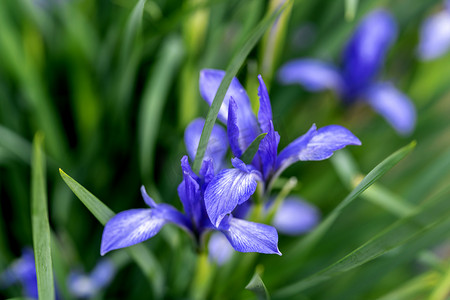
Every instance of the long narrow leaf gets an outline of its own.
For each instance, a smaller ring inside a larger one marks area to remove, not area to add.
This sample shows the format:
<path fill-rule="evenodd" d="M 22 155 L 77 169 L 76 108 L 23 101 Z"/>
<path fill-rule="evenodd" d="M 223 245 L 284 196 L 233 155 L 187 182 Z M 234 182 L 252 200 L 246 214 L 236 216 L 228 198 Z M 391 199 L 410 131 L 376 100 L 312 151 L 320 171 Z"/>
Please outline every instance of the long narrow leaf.
<path fill-rule="evenodd" d="M 218 89 L 207 115 L 204 127 L 200 139 L 196 156 L 194 161 L 193 168 L 194 172 L 198 173 L 205 153 L 207 144 L 208 142 L 219 111 L 229 86 L 232 80 L 236 75 L 250 52 L 264 33 L 272 23 L 290 3 L 291 1 L 287 0 L 284 5 L 274 12 L 273 14 L 269 15 L 262 20 L 249 35 L 241 47 L 239 47 L 240 51 L 235 54 L 226 70 L 226 73 Z"/>
<path fill-rule="evenodd" d="M 164 286 L 164 273 L 162 268 L 154 256 L 146 247 L 141 244 L 136 245 L 125 249 L 128 253 L 135 261 L 142 271 L 147 277 L 154 289 L 155 297 L 161 298 Z M 71 190 L 97 219 L 104 226 L 115 214 L 112 210 L 86 189 L 63 171 L 60 168 L 60 173 L 62 178 Z"/>
<path fill-rule="evenodd" d="M 43 136 L 39 133 L 34 137 L 32 164 L 32 185 L 31 206 L 32 226 L 34 253 L 35 259 L 37 280 L 39 299 L 51 300 L 55 299 L 53 272 L 51 253 L 50 228 L 49 224 L 47 202 L 45 159 L 42 148 L 43 140 Z"/>
<path fill-rule="evenodd" d="M 259 273 L 261 273 L 256 270 L 252 278 L 245 288 L 246 289 L 252 291 L 256 296 L 258 300 L 270 300 L 271 298 L 269 293 L 264 283 L 261 278 Z"/>

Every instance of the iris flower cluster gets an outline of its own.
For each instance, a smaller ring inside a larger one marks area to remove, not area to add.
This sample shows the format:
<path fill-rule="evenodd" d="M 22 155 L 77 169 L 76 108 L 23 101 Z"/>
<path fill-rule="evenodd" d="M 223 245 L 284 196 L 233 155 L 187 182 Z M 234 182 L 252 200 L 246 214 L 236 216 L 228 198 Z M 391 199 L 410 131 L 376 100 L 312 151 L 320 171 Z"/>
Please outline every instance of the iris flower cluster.
<path fill-rule="evenodd" d="M 335 92 L 347 105 L 361 100 L 368 104 L 388 122 L 400 135 L 409 135 L 414 128 L 416 120 L 416 112 L 414 106 L 408 97 L 395 88 L 391 82 L 384 82 L 376 81 L 375 78 L 384 63 L 387 52 L 395 39 L 397 30 L 396 24 L 390 13 L 384 10 L 375 10 L 366 16 L 356 29 L 345 48 L 343 55 L 343 65 L 341 70 L 329 63 L 314 59 L 300 59 L 291 61 L 282 66 L 278 74 L 281 82 L 285 84 L 298 83 L 310 92 L 316 92 L 329 89 Z"/>
<path fill-rule="evenodd" d="M 195 119 L 186 129 L 184 138 L 188 155 L 181 158 L 181 165 L 183 180 L 178 187 L 178 195 L 184 209 L 184 214 L 172 206 L 164 203 L 156 203 L 146 192 L 143 186 L 141 190 L 142 196 L 149 209 L 134 209 L 121 212 L 108 221 L 104 229 L 101 246 L 102 255 L 112 250 L 130 246 L 144 241 L 156 235 L 166 223 L 172 223 L 185 230 L 197 243 L 200 250 L 205 248 L 205 237 L 208 232 L 215 231 L 221 233 L 237 252 L 255 252 L 269 254 L 281 254 L 278 248 L 278 233 L 274 227 L 264 224 L 252 222 L 241 218 L 235 208 L 248 200 L 254 193 L 259 183 L 266 191 L 283 170 L 296 161 L 305 160 L 322 160 L 331 156 L 333 152 L 348 145 L 360 145 L 360 141 L 349 131 L 341 126 L 333 125 L 317 129 L 315 125 L 304 135 L 294 141 L 279 153 L 277 149 L 280 138 L 273 125 L 270 101 L 263 79 L 259 76 L 260 109 L 257 118 L 252 111 L 249 98 L 238 79 L 233 79 L 222 104 L 218 117 L 227 127 L 226 131 L 218 124 L 214 125 L 199 173 L 194 173 L 188 160 L 195 158 L 201 134 L 205 123 L 205 119 Z M 200 92 L 205 101 L 210 105 L 226 72 L 208 69 L 200 73 Z M 260 133 L 267 133 L 260 143 L 256 154 L 251 163 L 245 163 L 240 158 L 250 145 Z M 234 157 L 230 160 L 233 168 L 226 168 L 225 157 L 229 146 Z"/>

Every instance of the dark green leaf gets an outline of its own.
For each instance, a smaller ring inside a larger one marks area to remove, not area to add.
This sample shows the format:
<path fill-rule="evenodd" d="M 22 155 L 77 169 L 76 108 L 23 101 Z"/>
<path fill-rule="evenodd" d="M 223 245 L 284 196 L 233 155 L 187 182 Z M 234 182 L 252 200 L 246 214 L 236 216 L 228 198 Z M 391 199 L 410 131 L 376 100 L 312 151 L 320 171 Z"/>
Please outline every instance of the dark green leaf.
<path fill-rule="evenodd" d="M 254 274 L 252 278 L 245 288 L 246 289 L 252 291 L 256 296 L 258 300 L 271 300 L 270 295 L 264 283 L 261 278 L 259 273 L 257 269 Z"/>
<path fill-rule="evenodd" d="M 263 138 L 267 135 L 267 133 L 263 133 L 259 135 L 258 135 L 253 141 L 242 155 L 240 158 L 244 163 L 249 164 L 251 163 L 253 159 L 259 148 L 260 143 Z"/>

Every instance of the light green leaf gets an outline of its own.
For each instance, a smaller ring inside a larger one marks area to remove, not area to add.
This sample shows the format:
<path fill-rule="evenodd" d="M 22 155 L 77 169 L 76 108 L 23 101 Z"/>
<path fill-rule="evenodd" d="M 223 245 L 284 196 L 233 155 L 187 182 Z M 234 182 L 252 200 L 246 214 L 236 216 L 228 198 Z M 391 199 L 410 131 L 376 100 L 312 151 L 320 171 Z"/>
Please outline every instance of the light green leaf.
<path fill-rule="evenodd" d="M 55 295 L 51 252 L 50 229 L 48 215 L 47 201 L 45 157 L 42 149 L 43 141 L 43 137 L 39 132 L 34 137 L 33 148 L 31 183 L 32 185 L 31 206 L 33 243 L 39 299 L 46 299 L 50 300 L 55 299 Z"/>
<path fill-rule="evenodd" d="M 248 147 L 245 151 L 240 158 L 244 163 L 249 164 L 251 163 L 253 159 L 259 148 L 260 143 L 263 138 L 268 134 L 266 133 L 262 133 L 256 137 Z"/>
<path fill-rule="evenodd" d="M 264 18 L 255 28 L 244 41 L 242 45 L 237 49 L 240 49 L 233 57 L 229 65 L 226 70 L 226 73 L 218 89 L 207 115 L 205 123 L 200 140 L 196 156 L 194 161 L 193 168 L 194 172 L 198 173 L 205 153 L 207 144 L 208 142 L 220 108 L 224 99 L 227 90 L 232 80 L 236 75 L 250 52 L 264 33 L 281 13 L 290 3 L 291 1 L 287 0 L 283 6 L 272 14 Z"/>
<path fill-rule="evenodd" d="M 31 144 L 26 140 L 6 127 L 0 125 L 0 146 L 6 149 L 11 153 L 18 157 L 24 162 L 30 165 L 31 149 Z"/>
<path fill-rule="evenodd" d="M 355 17 L 357 9 L 358 4 L 358 0 L 346 0 L 345 3 L 345 8 L 346 6 L 345 12 L 345 16 L 348 22 L 349 21 L 353 21 Z"/>
<path fill-rule="evenodd" d="M 143 244 L 138 244 L 125 249 L 129 255 L 133 258 L 142 271 L 147 277 L 150 283 L 152 284 L 156 298 L 161 299 L 164 287 L 164 272 L 160 264 L 151 252 Z M 60 169 L 61 176 L 68 186 L 80 200 L 97 219 L 104 226 L 115 214 L 112 210 L 86 189 L 63 171 Z"/>

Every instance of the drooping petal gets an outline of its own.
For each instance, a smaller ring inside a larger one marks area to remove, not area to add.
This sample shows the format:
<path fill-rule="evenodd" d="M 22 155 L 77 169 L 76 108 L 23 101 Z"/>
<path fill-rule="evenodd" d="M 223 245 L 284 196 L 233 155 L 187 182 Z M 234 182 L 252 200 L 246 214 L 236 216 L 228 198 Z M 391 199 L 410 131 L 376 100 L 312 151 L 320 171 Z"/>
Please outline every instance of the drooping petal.
<path fill-rule="evenodd" d="M 323 160 L 331 157 L 334 151 L 341 149 L 348 145 L 361 145 L 361 143 L 357 137 L 344 127 L 336 125 L 331 125 L 323 127 L 317 130 L 315 124 L 313 124 L 309 131 L 304 135 L 298 138 L 291 143 L 284 149 L 281 152 L 277 159 L 277 172 L 280 172 L 290 165 L 300 160 L 303 161 L 312 161 Z"/>
<path fill-rule="evenodd" d="M 418 49 L 418 54 L 420 58 L 425 61 L 435 59 L 443 55 L 449 51 L 450 47 L 450 11 L 446 10 L 438 13 L 426 19 L 421 28 L 420 33 L 420 39 Z"/>
<path fill-rule="evenodd" d="M 268 128 L 268 133 L 261 142 L 258 151 L 259 156 L 261 159 L 263 178 L 266 179 L 268 178 L 275 167 L 277 158 L 277 151 L 280 138 L 278 133 L 274 129 L 272 121 L 270 121 Z"/>
<path fill-rule="evenodd" d="M 315 92 L 329 89 L 334 91 L 339 94 L 340 94 L 343 89 L 344 84 L 340 72 L 336 69 L 334 65 L 319 60 L 311 59 L 300 59 L 291 61 L 282 66 L 278 73 L 279 80 L 284 84 L 294 84 L 294 83 L 302 85 L 307 91 Z"/>
<path fill-rule="evenodd" d="M 263 80 L 261 75 L 258 75 L 258 79 L 260 84 L 258 90 L 258 92 L 260 104 L 258 115 L 258 121 L 260 125 L 261 130 L 264 132 L 268 132 L 270 129 L 270 124 L 269 124 L 272 120 L 273 116 L 272 115 L 272 110 L 268 93 L 266 86 Z"/>
<path fill-rule="evenodd" d="M 406 135 L 411 133 L 414 128 L 416 119 L 416 111 L 414 105 L 408 97 L 399 91 L 390 83 L 385 82 L 383 83 L 379 83 L 372 85 L 367 94 L 366 93 L 367 101 L 374 109 L 377 112 L 385 118 L 399 134 Z"/>
<path fill-rule="evenodd" d="M 228 148 L 227 135 L 224 129 L 219 125 L 215 124 L 212 131 L 204 156 L 204 160 L 209 158 L 213 160 L 217 172 L 222 164 Z M 196 155 L 201 135 L 205 123 L 205 119 L 199 118 L 191 122 L 188 126 L 185 131 L 184 139 L 186 147 L 188 154 L 192 161 L 194 160 Z"/>
<path fill-rule="evenodd" d="M 109 251 L 134 245 L 142 242 L 156 235 L 167 222 L 168 221 L 157 214 L 155 216 L 155 210 L 149 209 L 134 209 L 125 211 L 119 213 L 109 220 L 105 226 L 102 237 L 101 246 L 101 254 L 102 256 Z"/>
<path fill-rule="evenodd" d="M 348 97 L 356 97 L 373 79 L 379 70 L 383 63 L 387 52 L 396 37 L 397 31 L 396 23 L 390 13 L 384 10 L 375 10 L 364 18 L 352 36 L 344 52 L 344 69 L 343 74 L 344 80 L 348 89 L 346 93 Z"/>
<path fill-rule="evenodd" d="M 241 150 L 245 150 L 256 137 L 259 133 L 259 128 L 254 114 L 252 110 L 249 98 L 241 84 L 239 82 L 237 78 L 234 77 L 226 94 L 219 112 L 218 118 L 225 124 L 227 124 L 228 117 L 229 101 L 232 96 L 238 107 L 237 114 L 237 124 L 240 132 L 239 141 Z M 200 91 L 203 98 L 210 106 L 222 80 L 225 75 L 225 71 L 209 69 L 205 69 L 200 72 Z"/>
<path fill-rule="evenodd" d="M 222 221 L 219 228 L 225 235 L 235 250 L 241 252 L 255 252 L 269 254 L 275 254 L 282 255 L 278 248 L 278 235 L 276 229 L 271 226 L 239 219 L 229 216 Z"/>
<path fill-rule="evenodd" d="M 238 108 L 236 103 L 232 97 L 231 96 L 229 103 L 228 115 L 227 128 L 227 133 L 230 146 L 232 152 L 234 156 L 239 157 L 241 156 L 243 151 L 245 151 L 245 149 L 241 149 L 240 147 L 239 140 L 239 130 L 237 118 L 237 112 Z"/>
<path fill-rule="evenodd" d="M 101 254 L 102 256 L 109 251 L 134 245 L 144 241 L 156 235 L 167 222 L 171 222 L 185 229 L 190 229 L 189 222 L 184 215 L 183 215 L 170 205 L 164 204 L 160 204 L 154 209 L 135 209 L 124 211 L 119 213 L 109 220 L 105 226 L 102 237 L 101 246 Z"/>
<path fill-rule="evenodd" d="M 275 214 L 273 221 L 273 226 L 280 232 L 287 235 L 297 235 L 302 234 L 311 230 L 318 224 L 320 217 L 318 209 L 305 201 L 292 196 L 285 199 Z"/>
<path fill-rule="evenodd" d="M 212 234 L 208 244 L 208 252 L 210 260 L 215 262 L 219 265 L 222 265 L 229 261 L 234 251 L 227 238 L 223 234 L 216 232 Z"/>
<path fill-rule="evenodd" d="M 207 187 L 204 196 L 206 211 L 213 225 L 217 227 L 225 216 L 233 211 L 236 206 L 248 200 L 255 191 L 257 186 L 256 178 L 259 176 L 252 171 L 238 168 L 233 169 L 224 169 L 217 174 Z"/>

